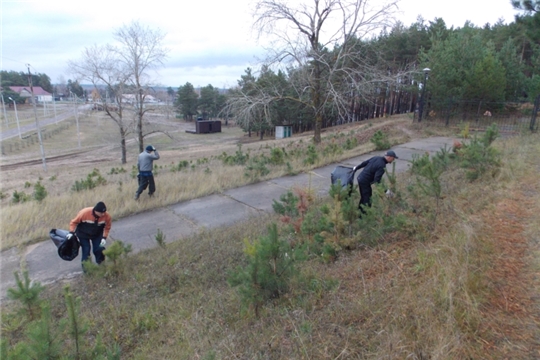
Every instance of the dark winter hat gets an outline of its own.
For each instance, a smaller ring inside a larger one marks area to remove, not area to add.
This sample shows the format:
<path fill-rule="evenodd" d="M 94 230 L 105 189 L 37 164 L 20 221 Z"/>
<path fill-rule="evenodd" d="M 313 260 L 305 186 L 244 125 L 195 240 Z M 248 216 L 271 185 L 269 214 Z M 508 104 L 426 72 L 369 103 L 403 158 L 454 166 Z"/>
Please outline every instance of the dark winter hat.
<path fill-rule="evenodd" d="M 395 157 L 393 158 L 398 159 L 398 157 L 394 151 L 392 150 L 390 150 L 386 152 L 385 155 L 386 156 Z"/>
<path fill-rule="evenodd" d="M 148 145 L 146 148 L 146 151 L 150 151 L 149 152 L 153 151 L 153 146 L 152 145 Z"/>
<path fill-rule="evenodd" d="M 98 202 L 93 209 L 94 211 L 101 212 L 106 212 L 106 205 L 102 202 Z"/>

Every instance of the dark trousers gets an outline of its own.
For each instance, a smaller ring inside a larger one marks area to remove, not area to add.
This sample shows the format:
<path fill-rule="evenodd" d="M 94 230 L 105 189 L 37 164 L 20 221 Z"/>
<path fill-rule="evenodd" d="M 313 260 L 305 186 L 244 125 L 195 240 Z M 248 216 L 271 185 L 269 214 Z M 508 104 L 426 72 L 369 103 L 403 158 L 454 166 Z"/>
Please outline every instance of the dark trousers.
<path fill-rule="evenodd" d="M 362 205 L 365 207 L 371 207 L 372 188 L 370 183 L 363 183 L 359 182 L 359 187 L 360 197 L 359 208 L 362 213 L 366 213 L 365 212 L 363 208 Z"/>
<path fill-rule="evenodd" d="M 79 237 L 79 241 L 81 246 L 82 252 L 82 262 L 83 262 L 89 259 L 91 260 L 90 255 L 91 248 L 93 249 L 93 253 L 95 257 L 97 265 L 104 261 L 105 257 L 103 253 L 104 248 L 101 247 L 100 244 L 103 237 L 100 236 L 92 239 L 87 238 Z"/>
<path fill-rule="evenodd" d="M 138 197 L 148 186 L 149 188 L 149 195 L 153 195 L 156 189 L 155 187 L 155 183 L 153 175 L 148 175 L 150 176 L 139 176 L 138 178 L 139 182 L 139 186 L 137 191 L 136 194 Z"/>

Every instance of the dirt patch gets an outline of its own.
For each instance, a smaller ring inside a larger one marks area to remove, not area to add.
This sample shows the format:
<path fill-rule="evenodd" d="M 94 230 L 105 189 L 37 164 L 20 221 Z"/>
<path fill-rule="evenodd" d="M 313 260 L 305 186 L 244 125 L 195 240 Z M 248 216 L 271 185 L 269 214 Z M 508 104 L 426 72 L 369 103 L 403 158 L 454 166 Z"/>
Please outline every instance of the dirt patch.
<path fill-rule="evenodd" d="M 527 359 L 540 357 L 540 344 L 539 340 L 540 328 L 540 314 L 538 310 L 538 298 L 535 272 L 532 268 L 531 256 L 539 245 L 531 243 L 525 235 L 525 230 L 533 215 L 534 205 L 534 197 L 538 196 L 538 192 L 532 188 L 513 190 L 491 209 L 484 211 L 481 215 L 481 219 L 485 225 L 485 238 L 489 239 L 493 247 L 493 258 L 497 260 L 492 265 L 489 275 L 489 281 L 492 287 L 492 295 L 485 303 L 482 309 L 483 319 L 481 336 L 486 354 L 486 358 L 495 359 Z M 523 184 L 529 183 L 524 180 Z"/>

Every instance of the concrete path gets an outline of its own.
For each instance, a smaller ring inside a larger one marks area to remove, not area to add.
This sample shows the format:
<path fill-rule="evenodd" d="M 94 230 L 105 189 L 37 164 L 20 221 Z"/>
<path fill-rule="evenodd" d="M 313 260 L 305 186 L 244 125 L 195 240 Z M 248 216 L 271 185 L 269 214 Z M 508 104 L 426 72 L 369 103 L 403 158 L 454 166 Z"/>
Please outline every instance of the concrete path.
<path fill-rule="evenodd" d="M 272 212 L 273 201 L 295 186 L 305 187 L 310 183 L 320 196 L 327 196 L 330 185 L 330 174 L 337 164 L 333 164 L 294 176 L 288 176 L 245 186 L 220 193 L 175 204 L 114 221 L 109 237 L 109 241 L 116 239 L 131 244 L 134 252 L 158 246 L 155 240 L 158 228 L 162 230 L 168 241 L 174 241 L 195 234 L 205 228 L 209 229 L 232 225 L 249 217 Z M 48 239 L 40 243 L 34 244 L 22 250 L 14 248 L 0 253 L 0 299 L 5 299 L 7 289 L 15 286 L 14 271 L 21 271 L 21 265 L 26 264 L 31 279 L 46 285 L 62 279 L 72 278 L 82 273 L 80 256 L 71 262 L 60 259 L 57 253 L 57 249 L 52 240 Z M 446 137 L 432 137 L 403 144 L 392 148 L 400 158 L 396 162 L 396 172 L 403 172 L 407 170 L 414 154 L 421 155 L 427 152 L 433 154 L 446 146 L 451 147 L 454 139 Z M 383 155 L 383 151 L 377 151 L 343 161 L 340 164 L 352 167 L 375 155 Z"/>

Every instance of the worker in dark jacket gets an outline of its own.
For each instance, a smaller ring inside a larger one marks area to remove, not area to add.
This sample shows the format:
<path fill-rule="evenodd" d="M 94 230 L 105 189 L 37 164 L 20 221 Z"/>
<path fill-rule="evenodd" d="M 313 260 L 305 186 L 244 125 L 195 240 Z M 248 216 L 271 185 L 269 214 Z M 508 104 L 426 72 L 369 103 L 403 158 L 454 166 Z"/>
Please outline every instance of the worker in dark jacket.
<path fill-rule="evenodd" d="M 71 220 L 69 229 L 70 233 L 66 236 L 69 240 L 75 234 L 78 238 L 81 246 L 83 267 L 84 269 L 84 262 L 90 258 L 90 252 L 92 247 L 96 262 L 99 265 L 105 258 L 104 251 L 106 243 L 106 239 L 111 228 L 111 217 L 107 212 L 106 206 L 103 202 L 99 202 L 93 207 L 88 207 L 80 210 L 76 217 Z"/>
<path fill-rule="evenodd" d="M 372 189 L 371 185 L 375 183 L 380 183 L 385 171 L 387 164 L 391 163 L 398 158 L 394 151 L 389 150 L 382 156 L 375 156 L 365 161 L 353 168 L 353 171 L 363 168 L 362 172 L 358 175 L 357 179 L 359 187 L 360 197 L 359 209 L 365 214 L 363 207 L 367 207 L 371 206 Z"/>
<path fill-rule="evenodd" d="M 138 174 L 139 186 L 136 192 L 135 196 L 135 200 L 138 200 L 141 193 L 149 186 L 149 196 L 152 196 L 156 190 L 154 178 L 152 170 L 153 170 L 153 161 L 158 160 L 160 156 L 156 148 L 151 145 L 146 146 L 146 150 L 139 154 L 137 167 L 139 172 Z"/>

